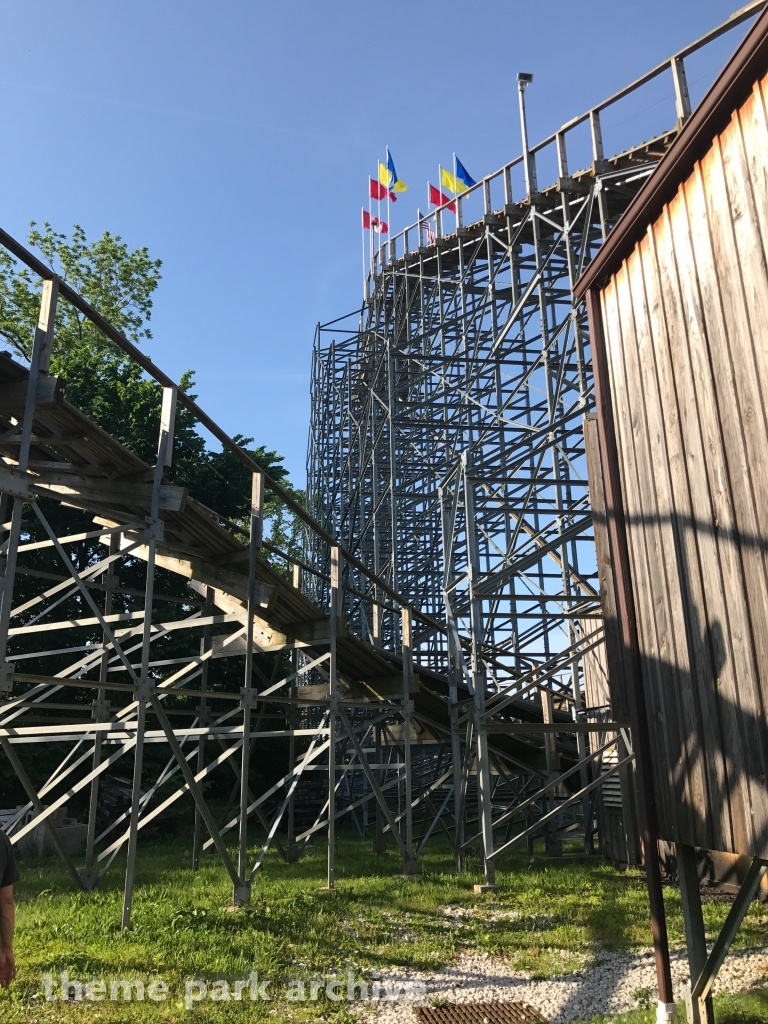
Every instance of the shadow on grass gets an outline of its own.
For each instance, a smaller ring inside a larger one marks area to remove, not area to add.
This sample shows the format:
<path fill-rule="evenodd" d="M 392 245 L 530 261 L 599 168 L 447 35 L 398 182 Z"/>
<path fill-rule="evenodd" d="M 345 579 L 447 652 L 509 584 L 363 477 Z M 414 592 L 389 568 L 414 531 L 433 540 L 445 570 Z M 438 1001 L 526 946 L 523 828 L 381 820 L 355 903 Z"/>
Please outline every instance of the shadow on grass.
<path fill-rule="evenodd" d="M 338 839 L 337 889 L 323 892 L 326 858 L 323 841 L 306 848 L 299 863 L 286 864 L 271 850 L 253 886 L 251 905 L 234 911 L 231 907 L 231 884 L 217 857 L 204 857 L 199 872 L 191 871 L 189 843 L 183 838 L 155 840 L 140 847 L 132 931 L 119 932 L 124 867 L 116 862 L 99 890 L 78 893 L 54 859 L 23 864 L 19 896 L 18 943 L 21 985 L 33 993 L 45 972 L 69 969 L 73 977 L 167 976 L 172 979 L 220 974 L 242 977 L 252 970 L 280 985 L 289 977 L 308 977 L 351 968 L 372 971 L 401 967 L 432 972 L 466 949 L 502 957 L 512 966 L 540 978 L 573 971 L 589 960 L 595 947 L 623 950 L 650 945 L 647 896 L 642 874 L 617 870 L 598 860 L 545 861 L 521 854 L 505 859 L 499 870 L 500 892 L 478 895 L 471 890 L 480 873 L 452 874 L 453 856 L 448 844 L 439 840 L 427 848 L 418 882 L 396 878 L 402 866 L 394 845 L 382 856 L 373 855 L 369 842 L 343 831 Z M 676 921 L 680 894 L 670 891 L 671 920 Z M 753 933 L 765 937 L 765 928 L 754 913 Z M 254 832 L 251 853 L 254 858 L 260 837 Z"/>

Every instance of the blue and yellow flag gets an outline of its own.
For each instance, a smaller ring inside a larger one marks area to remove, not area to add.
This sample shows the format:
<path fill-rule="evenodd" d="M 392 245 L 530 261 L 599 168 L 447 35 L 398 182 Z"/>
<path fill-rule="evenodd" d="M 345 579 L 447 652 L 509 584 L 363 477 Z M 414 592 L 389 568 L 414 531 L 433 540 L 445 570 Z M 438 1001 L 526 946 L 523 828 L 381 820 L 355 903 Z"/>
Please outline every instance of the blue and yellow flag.
<path fill-rule="evenodd" d="M 455 157 L 456 171 L 456 175 L 453 174 L 445 168 L 441 168 L 441 185 L 455 194 L 465 192 L 470 187 L 476 184 L 459 160 Z"/>
<path fill-rule="evenodd" d="M 462 183 L 458 182 L 456 177 L 445 168 L 441 168 L 441 186 L 456 194 L 467 190 L 466 188 Z"/>
<path fill-rule="evenodd" d="M 393 193 L 401 193 L 408 190 L 408 185 L 399 179 L 396 172 L 394 162 L 387 148 L 387 164 L 379 162 L 379 181 L 390 189 Z"/>
<path fill-rule="evenodd" d="M 464 184 L 464 186 L 468 188 L 476 184 L 475 180 L 471 177 L 464 167 L 459 159 L 455 157 L 456 171 L 456 178 Z"/>

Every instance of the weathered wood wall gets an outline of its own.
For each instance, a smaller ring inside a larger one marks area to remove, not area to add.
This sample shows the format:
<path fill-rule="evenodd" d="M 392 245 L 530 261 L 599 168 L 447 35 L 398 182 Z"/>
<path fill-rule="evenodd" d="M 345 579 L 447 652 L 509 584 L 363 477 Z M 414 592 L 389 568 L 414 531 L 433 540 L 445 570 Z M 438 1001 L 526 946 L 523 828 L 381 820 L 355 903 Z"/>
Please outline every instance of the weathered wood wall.
<path fill-rule="evenodd" d="M 602 619 L 580 619 L 580 629 L 585 639 L 604 631 L 604 642 L 584 655 L 583 662 L 585 703 L 588 722 L 612 721 L 629 726 L 630 717 L 623 653 L 617 610 L 615 584 L 606 517 L 606 507 L 599 447 L 598 424 L 596 414 L 588 414 L 584 420 L 585 452 L 586 457 L 598 572 L 601 591 Z M 601 787 L 597 808 L 598 828 L 601 852 L 610 860 L 622 864 L 637 864 L 641 862 L 635 790 L 634 767 L 629 764 Z M 597 769 L 603 774 L 628 753 L 622 740 L 618 746 L 612 748 Z M 617 733 L 593 734 L 591 742 L 599 744 L 618 737 Z"/>
<path fill-rule="evenodd" d="M 661 837 L 710 849 L 768 857 L 768 738 L 765 712 L 768 696 L 768 76 L 761 81 L 632 252 L 602 289 L 601 302 L 646 694 L 650 718 Z"/>

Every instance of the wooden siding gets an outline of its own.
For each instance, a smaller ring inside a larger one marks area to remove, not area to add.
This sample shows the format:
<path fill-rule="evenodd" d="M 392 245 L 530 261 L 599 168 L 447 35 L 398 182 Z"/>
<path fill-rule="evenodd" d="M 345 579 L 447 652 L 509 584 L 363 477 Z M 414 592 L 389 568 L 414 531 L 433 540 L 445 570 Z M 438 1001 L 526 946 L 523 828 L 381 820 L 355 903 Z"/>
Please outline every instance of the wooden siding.
<path fill-rule="evenodd" d="M 604 628 L 605 642 L 584 656 L 585 697 L 588 707 L 610 706 L 610 718 L 623 725 L 630 725 L 629 701 L 626 687 L 622 645 L 618 616 L 614 574 L 606 518 L 606 504 L 599 447 L 598 421 L 595 414 L 588 414 L 584 419 L 585 452 L 601 600 L 602 622 L 587 620 L 581 621 L 581 631 L 586 638 L 597 629 Z"/>
<path fill-rule="evenodd" d="M 636 246 L 601 290 L 601 303 L 646 696 L 650 722 L 661 838 L 715 850 L 768 857 L 768 746 L 765 711 L 768 696 L 768 76 L 759 83 Z"/>

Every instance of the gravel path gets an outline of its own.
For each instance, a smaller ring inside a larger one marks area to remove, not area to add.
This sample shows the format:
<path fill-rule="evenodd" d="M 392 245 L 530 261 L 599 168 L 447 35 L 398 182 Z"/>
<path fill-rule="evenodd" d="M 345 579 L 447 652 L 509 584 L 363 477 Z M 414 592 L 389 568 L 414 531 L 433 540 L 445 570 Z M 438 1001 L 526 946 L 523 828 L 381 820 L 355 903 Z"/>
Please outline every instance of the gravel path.
<path fill-rule="evenodd" d="M 426 985 L 427 995 L 420 1002 L 429 1003 L 439 998 L 451 1003 L 522 1000 L 538 1009 L 550 1022 L 588 1020 L 595 1014 L 609 1015 L 635 1009 L 639 1004 L 641 990 L 648 990 L 655 1005 L 655 969 L 651 951 L 631 955 L 601 952 L 594 966 L 574 973 L 542 980 L 532 980 L 530 976 L 513 970 L 489 956 L 468 954 L 460 956 L 453 965 L 433 974 L 413 972 L 405 969 L 382 972 L 382 980 L 419 981 Z M 734 993 L 759 985 L 768 985 L 768 949 L 748 949 L 731 952 L 720 971 L 713 991 Z M 413 1002 L 381 1002 L 361 1016 L 364 1021 L 385 1024 L 418 1024 L 412 1009 Z M 673 986 L 676 998 L 683 999 L 683 987 L 688 981 L 687 961 L 683 951 L 672 951 Z"/>

